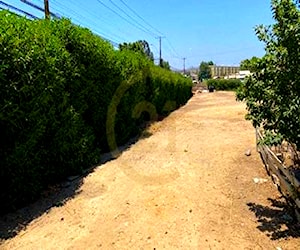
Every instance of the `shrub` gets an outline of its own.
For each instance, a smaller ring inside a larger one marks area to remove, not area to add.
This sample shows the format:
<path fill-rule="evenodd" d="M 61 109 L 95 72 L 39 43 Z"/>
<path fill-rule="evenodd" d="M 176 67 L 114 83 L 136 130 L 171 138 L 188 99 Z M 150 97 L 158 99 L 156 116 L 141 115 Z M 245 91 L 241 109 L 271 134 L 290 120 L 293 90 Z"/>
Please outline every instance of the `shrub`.
<path fill-rule="evenodd" d="M 144 114 L 151 106 L 157 115 L 171 111 L 166 105 L 170 100 L 177 104 L 172 108 L 180 106 L 190 98 L 192 82 L 181 76 L 159 68 L 141 55 L 125 51 L 115 51 L 111 45 L 88 30 L 74 25 L 68 20 L 51 21 L 46 20 L 32 21 L 16 16 L 5 11 L 0 11 L 0 136 L 0 197 L 2 204 L 0 212 L 15 208 L 38 197 L 41 192 L 47 185 L 61 180 L 67 176 L 80 173 L 84 169 L 100 161 L 100 151 L 106 151 L 112 148 L 109 142 L 110 134 L 113 130 L 116 144 L 122 143 L 138 132 L 138 125 L 146 118 Z"/>
<path fill-rule="evenodd" d="M 299 150 L 300 146 L 300 122 L 299 118 L 300 114 L 300 79 L 299 75 L 300 71 L 300 52 L 299 48 L 300 40 L 300 12 L 294 1 L 288 0 L 272 0 L 272 10 L 275 23 L 270 26 L 259 26 L 255 29 L 259 39 L 265 43 L 265 47 L 266 53 L 264 57 L 254 62 L 252 67 L 256 69 L 256 73 L 245 82 L 237 94 L 237 99 L 245 101 L 248 109 L 247 119 L 252 120 L 254 126 L 262 127 L 265 131 L 264 142 L 268 144 L 279 144 L 284 139 L 296 145 Z"/>
<path fill-rule="evenodd" d="M 57 25 L 66 25 L 62 22 L 61 24 L 42 21 L 33 22 L 5 12 L 0 12 L 0 43 L 1 73 L 0 104 L 1 108 L 0 115 L 0 129 L 1 133 L 0 152 L 1 163 L 0 178 L 0 199 L 5 201 L 3 209 L 16 206 L 24 202 L 36 198 L 45 185 L 58 180 L 67 175 L 75 173 L 99 160 L 98 151 L 93 145 L 95 137 L 91 128 L 87 127 L 79 111 L 74 108 L 69 88 L 74 87 L 73 83 L 80 71 L 72 59 L 63 42 L 58 36 L 52 35 Z"/>
<path fill-rule="evenodd" d="M 214 86 L 216 90 L 235 90 L 239 88 L 241 86 L 242 82 L 238 79 L 211 79 L 207 80 L 207 86 Z"/>

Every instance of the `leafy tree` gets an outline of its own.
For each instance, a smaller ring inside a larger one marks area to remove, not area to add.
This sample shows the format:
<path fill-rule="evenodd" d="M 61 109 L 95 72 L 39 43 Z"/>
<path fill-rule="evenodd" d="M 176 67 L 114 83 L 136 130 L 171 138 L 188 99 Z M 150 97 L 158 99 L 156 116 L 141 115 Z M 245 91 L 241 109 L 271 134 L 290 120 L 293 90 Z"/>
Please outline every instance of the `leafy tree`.
<path fill-rule="evenodd" d="M 240 65 L 240 69 L 243 70 L 248 70 L 252 72 L 256 72 L 257 71 L 257 67 L 256 66 L 260 59 L 260 58 L 254 56 L 250 59 L 246 59 L 242 61 L 241 61 Z"/>
<path fill-rule="evenodd" d="M 200 64 L 199 69 L 199 78 L 200 80 L 207 79 L 211 78 L 211 71 L 210 66 L 215 64 L 211 61 L 207 62 L 202 61 Z"/>
<path fill-rule="evenodd" d="M 129 50 L 140 53 L 145 56 L 152 61 L 154 61 L 154 57 L 152 52 L 151 51 L 150 47 L 147 41 L 143 40 L 141 40 L 131 43 L 127 43 L 119 44 L 119 48 L 121 51 L 124 50 Z"/>
<path fill-rule="evenodd" d="M 164 61 L 163 58 L 161 62 L 161 67 L 168 70 L 171 70 L 170 65 L 168 61 Z"/>
<path fill-rule="evenodd" d="M 265 43 L 265 48 L 266 52 L 265 56 L 253 65 L 257 70 L 255 74 L 248 79 L 237 94 L 237 99 L 246 101 L 248 111 L 247 118 L 252 120 L 254 126 L 261 126 L 265 132 L 264 143 L 271 144 L 275 144 L 279 143 L 284 139 L 295 144 L 300 149 L 300 56 L 300 12 L 295 3 L 291 0 L 272 0 L 272 10 L 275 24 L 268 26 L 261 25 L 255 28 L 259 39 Z"/>

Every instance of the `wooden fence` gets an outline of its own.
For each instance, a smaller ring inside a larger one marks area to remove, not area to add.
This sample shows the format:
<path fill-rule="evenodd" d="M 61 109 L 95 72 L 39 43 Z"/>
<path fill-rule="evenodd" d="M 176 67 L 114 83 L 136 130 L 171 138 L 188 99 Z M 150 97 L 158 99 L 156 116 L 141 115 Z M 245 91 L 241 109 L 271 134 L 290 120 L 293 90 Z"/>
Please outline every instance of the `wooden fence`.
<path fill-rule="evenodd" d="M 282 194 L 286 199 L 289 205 L 295 209 L 295 213 L 300 223 L 300 169 L 296 169 L 292 167 L 285 166 L 283 162 L 277 157 L 281 154 L 277 154 L 268 146 L 260 144 L 259 142 L 262 138 L 262 135 L 259 129 L 257 127 L 256 132 L 257 150 L 260 154 L 265 166 L 267 173 L 271 176 L 272 180 Z"/>

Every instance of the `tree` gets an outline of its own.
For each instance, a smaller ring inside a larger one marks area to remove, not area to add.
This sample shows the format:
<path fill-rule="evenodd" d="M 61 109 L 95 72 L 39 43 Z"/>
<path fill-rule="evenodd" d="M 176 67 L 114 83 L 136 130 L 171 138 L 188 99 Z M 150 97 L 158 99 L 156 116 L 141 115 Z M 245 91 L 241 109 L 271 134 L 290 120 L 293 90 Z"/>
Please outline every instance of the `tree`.
<path fill-rule="evenodd" d="M 207 62 L 202 61 L 200 64 L 199 69 L 199 79 L 202 80 L 211 78 L 211 70 L 210 66 L 215 64 L 211 61 Z"/>
<path fill-rule="evenodd" d="M 248 70 L 252 72 L 256 72 L 257 71 L 257 67 L 256 66 L 260 59 L 260 58 L 254 56 L 250 59 L 246 59 L 242 61 L 241 61 L 240 65 L 240 69 L 243 70 Z"/>
<path fill-rule="evenodd" d="M 168 61 L 164 61 L 162 58 L 161 67 L 168 70 L 171 70 L 170 65 Z"/>
<path fill-rule="evenodd" d="M 284 139 L 294 144 L 300 149 L 300 68 L 300 51 L 299 47 L 300 41 L 300 12 L 295 3 L 291 0 L 272 0 L 272 10 L 275 24 L 268 26 L 259 25 L 256 29 L 256 33 L 259 39 L 265 43 L 266 54 L 253 66 L 257 69 L 253 76 L 249 77 L 237 94 L 237 99 L 246 101 L 248 111 L 247 118 L 252 120 L 254 126 L 259 126 L 263 128 L 265 132 L 265 136 L 263 142 L 269 144 L 279 144 Z"/>
<path fill-rule="evenodd" d="M 131 43 L 127 43 L 119 44 L 119 49 L 122 50 L 130 50 L 135 52 L 140 53 L 147 57 L 149 60 L 154 61 L 154 57 L 152 52 L 151 51 L 150 47 L 147 41 L 143 40 L 141 40 Z"/>

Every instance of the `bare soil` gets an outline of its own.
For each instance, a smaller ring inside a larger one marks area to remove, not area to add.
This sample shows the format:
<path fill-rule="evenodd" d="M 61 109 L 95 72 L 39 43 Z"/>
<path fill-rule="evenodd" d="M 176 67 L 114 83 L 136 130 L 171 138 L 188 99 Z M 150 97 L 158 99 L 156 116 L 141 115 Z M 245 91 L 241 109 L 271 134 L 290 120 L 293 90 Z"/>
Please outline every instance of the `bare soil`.
<path fill-rule="evenodd" d="M 67 202 L 56 204 L 63 199 L 54 199 L 66 191 L 62 190 L 51 200 L 42 200 L 26 209 L 27 219 L 23 218 L 24 228 L 16 233 L 2 237 L 0 249 L 275 249 L 300 249 L 300 229 L 289 213 L 285 203 L 267 175 L 255 147 L 255 132 L 250 122 L 244 120 L 245 104 L 236 102 L 234 94 L 229 92 L 196 93 L 189 102 L 162 121 L 154 124 L 144 133 L 144 137 L 126 149 L 117 159 L 109 161 L 94 169 L 92 173 L 65 188 L 73 193 Z M 16 221 L 21 216 L 20 212 L 1 219 L 0 223 L 2 235 L 6 229 L 12 231 L 17 228 Z M 252 178 L 264 178 L 267 182 L 255 183 Z M 252 150 L 250 157 L 244 154 L 248 149 Z"/>

